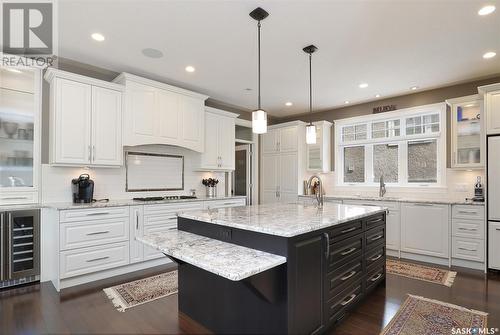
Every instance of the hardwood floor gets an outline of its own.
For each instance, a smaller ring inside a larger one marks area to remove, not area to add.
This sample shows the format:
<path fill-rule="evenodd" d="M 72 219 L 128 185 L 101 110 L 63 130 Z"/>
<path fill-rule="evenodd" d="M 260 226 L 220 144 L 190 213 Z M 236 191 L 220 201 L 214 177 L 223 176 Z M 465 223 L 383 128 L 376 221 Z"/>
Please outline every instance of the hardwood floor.
<path fill-rule="evenodd" d="M 62 294 L 57 293 L 50 283 L 45 283 L 0 291 L 0 334 L 162 334 L 199 333 L 204 331 L 190 324 L 187 318 L 177 316 L 177 295 L 174 295 L 132 308 L 123 313 L 118 312 L 104 294 L 102 288 L 165 271 L 173 267 L 161 267 L 137 274 L 120 277 L 72 289 L 65 290 Z M 489 327 L 500 327 L 500 275 L 494 274 L 484 275 L 477 272 L 465 272 L 460 270 L 452 288 L 392 275 L 388 275 L 385 287 L 379 287 L 338 327 L 328 333 L 341 335 L 378 334 L 394 315 L 409 293 L 448 302 L 474 309 L 489 312 Z"/>

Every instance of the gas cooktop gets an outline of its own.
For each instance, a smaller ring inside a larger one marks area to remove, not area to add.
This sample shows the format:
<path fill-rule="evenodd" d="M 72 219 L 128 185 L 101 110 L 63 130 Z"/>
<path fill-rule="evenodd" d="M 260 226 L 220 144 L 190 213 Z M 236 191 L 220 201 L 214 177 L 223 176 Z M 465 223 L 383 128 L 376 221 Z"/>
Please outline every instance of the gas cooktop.
<path fill-rule="evenodd" d="M 170 200 L 189 199 L 197 199 L 197 197 L 195 196 L 191 196 L 182 195 L 178 196 L 169 196 L 161 197 L 163 196 L 153 197 L 139 197 L 133 198 L 133 200 L 140 201 L 155 201 Z"/>

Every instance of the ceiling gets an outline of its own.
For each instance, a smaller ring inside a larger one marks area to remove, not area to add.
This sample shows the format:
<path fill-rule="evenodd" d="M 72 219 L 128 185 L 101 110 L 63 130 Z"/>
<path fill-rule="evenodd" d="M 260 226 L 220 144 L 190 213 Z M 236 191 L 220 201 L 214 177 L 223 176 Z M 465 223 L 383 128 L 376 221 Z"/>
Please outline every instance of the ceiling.
<path fill-rule="evenodd" d="M 217 100 L 247 109 L 255 109 L 257 99 L 257 24 L 247 14 L 259 5 L 271 14 L 262 22 L 262 105 L 271 115 L 279 117 L 305 112 L 308 107 L 308 58 L 301 48 L 314 43 L 319 49 L 313 56 L 314 110 L 322 110 L 342 106 L 345 100 L 355 103 L 374 100 L 377 93 L 384 97 L 409 93 L 412 86 L 419 86 L 419 91 L 499 73 L 500 69 L 500 1 L 486 1 L 497 5 L 497 10 L 489 16 L 478 16 L 477 11 L 487 2 L 471 0 L 443 1 L 399 0 L 346 1 L 282 0 L 250 1 L 208 0 L 157 1 L 147 0 L 123 1 L 65 0 L 58 3 L 59 56 L 119 72 L 125 71 L 159 80 L 206 94 Z M 146 48 L 154 48 L 163 52 L 163 58 L 148 58 L 140 51 Z M 489 60 L 482 59 L 482 55 L 489 50 L 496 51 L 499 55 Z M 97 42 L 89 37 L 97 31 L 105 36 L 104 42 Z M 184 70 L 187 65 L 193 65 L 197 70 L 191 74 Z M 357 86 L 364 81 L 370 86 L 362 89 Z M 284 107 L 287 101 L 293 102 L 293 107 Z"/>

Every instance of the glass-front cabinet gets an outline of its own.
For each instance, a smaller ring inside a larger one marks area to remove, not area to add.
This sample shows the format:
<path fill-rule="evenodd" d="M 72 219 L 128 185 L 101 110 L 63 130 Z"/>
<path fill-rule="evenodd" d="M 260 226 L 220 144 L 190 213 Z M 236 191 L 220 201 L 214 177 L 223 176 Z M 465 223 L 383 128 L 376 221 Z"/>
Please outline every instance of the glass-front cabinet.
<path fill-rule="evenodd" d="M 483 146 L 482 133 L 483 129 L 482 110 L 482 101 L 479 95 L 473 95 L 460 98 L 452 99 L 447 101 L 451 109 L 451 167 L 457 169 L 466 168 L 464 169 L 484 168 Z"/>
<path fill-rule="evenodd" d="M 40 70 L 26 67 L 10 67 L 0 66 L 0 205 L 23 203 L 33 203 L 38 201 L 38 178 L 40 159 Z"/>
<path fill-rule="evenodd" d="M 326 173 L 331 171 L 331 133 L 332 123 L 327 121 L 320 121 L 312 123 L 316 126 L 316 144 L 307 144 L 307 171 L 314 172 L 321 172 Z"/>

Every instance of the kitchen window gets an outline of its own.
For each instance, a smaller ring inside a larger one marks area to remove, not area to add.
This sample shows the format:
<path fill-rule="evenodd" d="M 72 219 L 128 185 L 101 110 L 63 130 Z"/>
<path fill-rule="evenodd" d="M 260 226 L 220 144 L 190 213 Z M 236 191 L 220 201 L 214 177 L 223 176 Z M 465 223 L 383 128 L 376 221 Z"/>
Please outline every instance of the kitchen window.
<path fill-rule="evenodd" d="M 395 186 L 416 187 L 443 186 L 444 182 L 446 158 L 445 153 L 446 148 L 445 119 L 445 104 L 437 104 L 403 110 L 336 121 L 337 147 L 338 181 L 339 185 L 351 186 L 377 186 L 382 175 L 385 183 Z"/>

